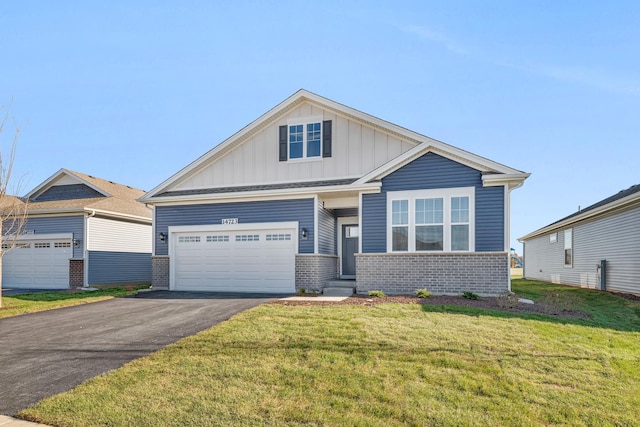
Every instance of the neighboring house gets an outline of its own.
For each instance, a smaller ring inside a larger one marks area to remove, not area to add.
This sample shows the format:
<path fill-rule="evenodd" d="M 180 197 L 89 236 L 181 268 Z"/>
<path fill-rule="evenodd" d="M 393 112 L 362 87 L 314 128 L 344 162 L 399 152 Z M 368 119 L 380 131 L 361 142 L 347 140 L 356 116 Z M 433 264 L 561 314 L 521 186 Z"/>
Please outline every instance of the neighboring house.
<path fill-rule="evenodd" d="M 640 204 L 640 185 L 635 185 L 629 188 L 538 230 L 519 238 L 524 247 L 524 277 L 526 278 L 599 289 L 640 294 Z"/>
<path fill-rule="evenodd" d="M 25 196 L 22 200 L 27 200 L 27 220 L 13 248 L 4 253 L 2 261 L 3 287 L 22 288 L 64 288 L 103 284 L 147 282 L 151 281 L 151 243 L 152 239 L 151 210 L 136 200 L 143 195 L 144 191 L 65 169 L 61 169 Z M 11 240 L 8 222 L 4 226 L 3 250 L 7 250 Z"/>
<path fill-rule="evenodd" d="M 509 289 L 509 193 L 530 175 L 416 133 L 306 91 L 300 90 L 142 197 L 140 201 L 154 206 L 153 288 L 177 290 L 288 292 L 299 290 L 321 290 L 331 279 L 353 279 L 359 293 L 377 289 L 390 293 L 410 293 L 422 287 L 439 294 L 457 294 L 467 290 L 490 296 Z"/>

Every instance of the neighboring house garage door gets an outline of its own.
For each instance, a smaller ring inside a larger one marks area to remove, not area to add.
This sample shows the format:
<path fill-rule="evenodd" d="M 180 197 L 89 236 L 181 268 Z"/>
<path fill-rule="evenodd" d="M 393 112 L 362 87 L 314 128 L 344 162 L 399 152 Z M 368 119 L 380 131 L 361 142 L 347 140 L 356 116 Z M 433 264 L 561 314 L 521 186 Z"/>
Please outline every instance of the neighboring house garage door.
<path fill-rule="evenodd" d="M 70 238 L 56 239 L 49 239 L 40 238 L 36 239 L 21 239 L 16 243 L 14 248 L 4 253 L 2 260 L 3 288 L 30 288 L 57 289 L 69 287 L 69 260 L 72 256 L 73 249 Z M 2 250 L 6 250 L 5 243 Z"/>
<path fill-rule="evenodd" d="M 208 230 L 173 231 L 185 227 L 172 227 L 169 238 L 172 250 L 171 258 L 173 275 L 171 289 L 177 290 L 231 292 L 290 293 L 295 292 L 295 255 L 297 251 L 297 228 L 289 228 L 280 224 L 280 228 L 251 228 L 231 229 L 213 226 Z"/>

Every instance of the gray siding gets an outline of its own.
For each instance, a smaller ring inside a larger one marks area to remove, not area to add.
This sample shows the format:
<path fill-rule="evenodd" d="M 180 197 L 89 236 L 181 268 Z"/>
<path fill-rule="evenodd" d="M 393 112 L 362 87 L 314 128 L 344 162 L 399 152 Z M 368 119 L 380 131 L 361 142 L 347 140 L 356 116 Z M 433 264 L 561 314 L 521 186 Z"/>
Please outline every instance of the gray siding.
<path fill-rule="evenodd" d="M 318 213 L 318 248 L 319 254 L 336 255 L 336 221 L 331 211 L 323 208 L 319 206 Z"/>
<path fill-rule="evenodd" d="M 361 229 L 362 249 L 363 253 L 386 253 L 386 197 L 386 193 L 378 194 L 362 194 L 362 219 Z"/>
<path fill-rule="evenodd" d="M 308 236 L 305 241 L 299 237 L 299 253 L 310 254 L 314 252 L 314 199 L 278 200 L 247 202 L 190 205 L 172 206 L 157 206 L 155 210 L 155 216 L 156 234 L 162 232 L 167 233 L 169 226 L 219 224 L 223 218 L 238 218 L 240 224 L 253 223 L 299 221 L 299 227 L 308 229 Z M 155 247 L 155 255 L 168 255 L 168 244 L 156 238 Z"/>
<path fill-rule="evenodd" d="M 104 195 L 93 189 L 83 184 L 73 184 L 71 185 L 62 185 L 54 186 L 50 188 L 33 200 L 39 202 L 61 200 L 81 199 L 88 198 L 105 197 Z"/>
<path fill-rule="evenodd" d="M 76 216 L 42 217 L 28 218 L 22 230 L 29 230 L 36 234 L 68 233 L 72 233 L 74 238 L 78 240 L 78 246 L 73 248 L 73 258 L 83 258 L 84 238 L 84 219 L 83 215 L 74 215 Z"/>
<path fill-rule="evenodd" d="M 495 187 L 476 187 L 475 199 L 476 209 L 475 213 L 476 225 L 475 234 L 476 252 L 506 251 L 504 229 L 505 231 L 504 186 L 497 186 Z"/>
<path fill-rule="evenodd" d="M 432 153 L 428 153 L 382 179 L 382 187 L 381 194 L 363 194 L 362 219 L 363 253 L 386 253 L 386 191 L 398 191 L 466 187 L 476 187 L 476 218 L 475 231 L 476 237 L 475 246 L 477 252 L 504 251 L 504 223 L 504 186 L 482 188 L 482 175 L 479 171 L 443 157 Z"/>
<path fill-rule="evenodd" d="M 596 272 L 596 266 L 602 258 L 607 260 L 607 289 L 614 291 L 640 293 L 640 231 L 640 206 L 629 210 L 558 230 L 557 243 L 549 243 L 549 234 L 529 240 L 524 242 L 525 269 L 524 273 L 527 278 L 594 288 L 599 288 L 599 278 Z M 568 228 L 573 228 L 573 267 L 564 267 L 564 231 Z"/>
<path fill-rule="evenodd" d="M 151 282 L 151 254 L 145 253 L 111 252 L 99 251 L 88 251 L 88 285 L 101 284 L 131 282 Z"/>

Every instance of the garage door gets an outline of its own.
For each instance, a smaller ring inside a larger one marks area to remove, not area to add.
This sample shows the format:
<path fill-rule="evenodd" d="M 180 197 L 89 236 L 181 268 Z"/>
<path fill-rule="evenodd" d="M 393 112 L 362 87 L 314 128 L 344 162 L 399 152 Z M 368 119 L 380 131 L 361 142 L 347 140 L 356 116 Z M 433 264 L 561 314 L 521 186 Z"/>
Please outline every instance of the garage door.
<path fill-rule="evenodd" d="M 172 232 L 170 238 L 173 249 L 173 280 L 172 289 L 179 290 L 202 291 L 282 293 L 295 292 L 295 261 L 296 243 L 294 239 L 297 235 L 295 229 L 254 229 L 189 232 Z"/>
<path fill-rule="evenodd" d="M 36 239 L 20 241 L 16 243 L 14 248 L 4 254 L 2 260 L 3 287 L 10 288 L 27 288 L 60 289 L 69 287 L 69 259 L 73 257 L 71 239 Z M 5 244 L 2 250 L 6 250 Z"/>

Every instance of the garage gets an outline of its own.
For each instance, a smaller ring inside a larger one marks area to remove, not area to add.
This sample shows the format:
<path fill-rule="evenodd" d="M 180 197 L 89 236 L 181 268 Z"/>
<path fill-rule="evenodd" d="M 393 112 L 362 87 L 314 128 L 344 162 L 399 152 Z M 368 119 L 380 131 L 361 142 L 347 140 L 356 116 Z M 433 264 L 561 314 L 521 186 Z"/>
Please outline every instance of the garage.
<path fill-rule="evenodd" d="M 225 226 L 215 225 L 199 227 L 170 227 L 169 232 L 171 268 L 172 275 L 170 288 L 174 290 L 194 291 L 229 292 L 294 293 L 295 289 L 295 255 L 297 251 L 297 223 L 275 223 L 270 224 Z"/>
<path fill-rule="evenodd" d="M 13 248 L 4 253 L 2 260 L 3 287 L 12 288 L 60 289 L 69 287 L 69 259 L 73 257 L 72 241 L 71 236 L 51 235 L 34 235 L 21 237 L 15 244 Z M 9 245 L 3 242 L 3 251 L 7 250 Z"/>

